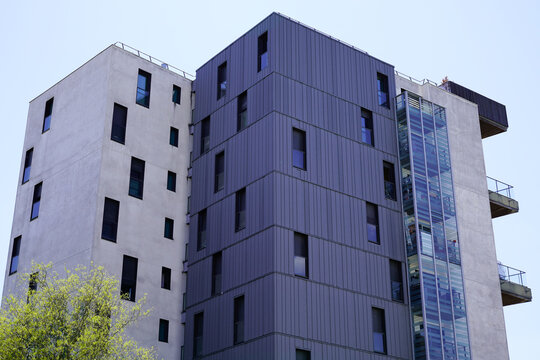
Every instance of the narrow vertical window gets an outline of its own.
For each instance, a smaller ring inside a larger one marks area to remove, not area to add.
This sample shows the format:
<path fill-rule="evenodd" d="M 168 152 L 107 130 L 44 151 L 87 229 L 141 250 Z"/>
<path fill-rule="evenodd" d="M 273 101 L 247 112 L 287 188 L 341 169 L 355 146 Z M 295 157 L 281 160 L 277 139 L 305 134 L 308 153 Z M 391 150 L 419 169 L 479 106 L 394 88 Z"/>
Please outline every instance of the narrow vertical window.
<path fill-rule="evenodd" d="M 372 317 L 373 339 L 373 348 L 375 352 L 379 353 L 386 354 L 386 341 L 385 318 L 385 314 L 383 309 L 372 307 Z"/>
<path fill-rule="evenodd" d="M 176 191 L 176 173 L 172 172 L 173 171 L 168 171 L 167 180 L 167 189 L 174 192 Z"/>
<path fill-rule="evenodd" d="M 373 122 L 372 117 L 372 112 L 368 110 L 362 108 L 361 111 L 361 115 L 362 137 L 362 142 L 374 146 Z"/>
<path fill-rule="evenodd" d="M 238 96 L 237 111 L 237 131 L 241 131 L 243 129 L 247 126 L 247 91 L 244 92 Z"/>
<path fill-rule="evenodd" d="M 235 216 L 235 231 L 240 231 L 246 227 L 246 190 L 245 188 L 236 192 Z"/>
<path fill-rule="evenodd" d="M 46 102 L 44 116 L 43 124 L 42 129 L 42 134 L 50 129 L 53 106 L 53 104 L 54 98 L 51 98 Z"/>
<path fill-rule="evenodd" d="M 380 244 L 379 235 L 379 228 L 378 207 L 374 204 L 366 202 L 366 207 L 367 229 L 368 241 L 373 243 Z"/>
<path fill-rule="evenodd" d="M 296 355 L 295 359 L 298 360 L 309 360 L 311 359 L 311 355 L 310 351 L 298 349 L 296 349 Z"/>
<path fill-rule="evenodd" d="M 377 73 L 377 82 L 378 98 L 378 102 L 380 106 L 383 106 L 388 108 L 390 107 L 389 102 L 389 93 L 388 78 L 385 74 Z"/>
<path fill-rule="evenodd" d="M 233 338 L 233 342 L 235 345 L 244 342 L 244 317 L 245 313 L 244 308 L 244 296 L 240 296 L 234 299 L 234 309 Z"/>
<path fill-rule="evenodd" d="M 180 104 L 181 94 L 181 89 L 179 86 L 175 85 L 173 85 L 173 89 L 172 98 L 173 103 L 178 104 Z"/>
<path fill-rule="evenodd" d="M 111 140 L 115 141 L 122 144 L 125 144 L 125 140 L 127 119 L 127 113 L 128 109 L 125 107 L 114 102 L 113 114 L 113 118 L 111 132 Z"/>
<path fill-rule="evenodd" d="M 184 345 L 182 345 L 180 349 L 180 360 L 185 360 L 184 353 Z"/>
<path fill-rule="evenodd" d="M 257 62 L 258 60 L 257 70 L 258 72 L 262 70 L 268 66 L 268 33 L 266 32 L 264 33 L 258 37 L 258 51 Z"/>
<path fill-rule="evenodd" d="M 396 201 L 396 188 L 395 179 L 394 164 L 384 161 L 383 162 L 384 180 L 385 198 Z"/>
<path fill-rule="evenodd" d="M 23 173 L 22 184 L 26 183 L 29 180 L 30 176 L 32 162 L 33 154 L 33 148 L 30 149 L 26 151 L 25 158 L 24 169 Z"/>
<path fill-rule="evenodd" d="M 120 202 L 109 198 L 105 198 L 104 207 L 101 238 L 107 240 L 111 241 L 116 242 L 117 238 L 117 234 L 119 215 L 119 208 Z"/>
<path fill-rule="evenodd" d="M 161 288 L 169 290 L 171 289 L 171 269 L 166 267 L 162 267 L 161 278 Z"/>
<path fill-rule="evenodd" d="M 22 236 L 17 236 L 19 237 L 14 238 L 12 250 L 10 266 L 10 270 L 9 275 L 13 274 L 17 272 L 20 249 L 21 241 Z"/>
<path fill-rule="evenodd" d="M 168 341 L 169 325 L 169 321 L 164 319 L 160 319 L 159 322 L 159 332 L 158 339 L 160 342 L 164 342 L 167 343 Z"/>
<path fill-rule="evenodd" d="M 170 128 L 170 145 L 177 147 L 178 147 L 179 130 L 177 128 L 171 127 Z"/>
<path fill-rule="evenodd" d="M 35 292 L 37 291 L 38 287 L 39 272 L 35 272 L 30 275 L 29 282 L 29 291 L 30 293 Z"/>
<path fill-rule="evenodd" d="M 309 277 L 308 256 L 308 239 L 307 235 L 294 232 L 294 271 L 295 275 L 307 278 Z"/>
<path fill-rule="evenodd" d="M 198 219 L 198 223 L 197 244 L 197 250 L 199 251 L 205 248 L 206 248 L 206 239 L 207 215 L 207 211 L 206 209 L 199 212 Z"/>
<path fill-rule="evenodd" d="M 301 169 L 306 170 L 306 132 L 295 128 L 293 128 L 293 149 L 292 153 L 293 159 L 293 166 Z"/>
<path fill-rule="evenodd" d="M 202 154 L 206 152 L 210 149 L 210 117 L 207 117 L 201 121 L 201 148 L 200 153 Z"/>
<path fill-rule="evenodd" d="M 34 190 L 32 203 L 31 212 L 31 216 L 30 220 L 32 220 L 38 217 L 40 208 L 41 195 L 42 189 L 42 182 L 39 183 L 34 186 Z"/>
<path fill-rule="evenodd" d="M 212 282 L 211 295 L 217 295 L 221 294 L 222 288 L 222 252 L 217 252 L 219 253 L 214 254 L 212 258 Z"/>
<path fill-rule="evenodd" d="M 144 178 L 145 168 L 145 163 L 143 160 L 133 157 L 132 156 L 131 163 L 130 177 L 129 190 L 129 195 L 137 198 L 142 199 L 143 197 Z"/>
<path fill-rule="evenodd" d="M 224 152 L 221 152 L 215 156 L 215 192 L 217 192 L 223 189 L 224 188 L 225 174 L 225 161 Z"/>
<path fill-rule="evenodd" d="M 151 78 L 151 74 L 139 69 L 138 75 L 137 88 L 136 103 L 145 107 L 149 107 L 150 96 Z"/>
<path fill-rule="evenodd" d="M 203 339 L 204 313 L 202 312 L 194 315 L 194 320 L 193 355 L 194 357 L 198 357 L 202 356 L 203 350 Z"/>
<path fill-rule="evenodd" d="M 392 300 L 397 301 L 403 302 L 403 292 L 402 269 L 401 262 L 399 262 L 394 260 L 390 260 L 390 272 L 391 288 Z"/>
<path fill-rule="evenodd" d="M 137 273 L 138 263 L 138 259 L 130 256 L 124 255 L 123 258 L 122 274 L 121 281 L 121 288 L 120 292 L 124 300 L 135 301 L 136 291 Z"/>
<path fill-rule="evenodd" d="M 174 224 L 174 220 L 169 218 L 165 218 L 164 229 L 164 237 L 172 240 L 173 238 Z"/>
<path fill-rule="evenodd" d="M 218 100 L 226 95 L 227 87 L 227 62 L 225 62 L 218 66 L 217 81 L 217 100 Z"/>
<path fill-rule="evenodd" d="M 185 312 L 186 310 L 186 303 L 187 299 L 186 298 L 186 292 L 184 292 L 182 298 L 182 312 Z"/>

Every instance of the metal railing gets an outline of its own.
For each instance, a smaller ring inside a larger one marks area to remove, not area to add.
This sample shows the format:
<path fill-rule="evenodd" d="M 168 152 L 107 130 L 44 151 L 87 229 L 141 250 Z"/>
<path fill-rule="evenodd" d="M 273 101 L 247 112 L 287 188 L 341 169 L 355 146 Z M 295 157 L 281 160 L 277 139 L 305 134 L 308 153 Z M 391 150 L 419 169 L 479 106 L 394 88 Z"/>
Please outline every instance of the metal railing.
<path fill-rule="evenodd" d="M 499 262 L 498 263 L 499 279 L 503 280 L 522 285 L 522 286 L 526 286 L 525 272 L 505 265 Z"/>
<path fill-rule="evenodd" d="M 513 198 L 514 193 L 513 186 L 510 185 L 496 179 L 487 176 L 488 190 L 492 191 L 505 196 L 509 198 Z"/>
<path fill-rule="evenodd" d="M 438 87 L 439 85 L 435 82 L 431 80 L 424 78 L 426 79 L 420 80 L 416 79 L 408 75 L 402 73 L 396 70 L 395 69 L 395 74 L 399 76 L 407 79 L 411 81 L 420 85 L 424 85 L 424 84 L 428 83 L 434 86 Z"/>
<path fill-rule="evenodd" d="M 173 66 L 165 62 L 145 53 L 134 48 L 121 42 L 117 42 L 113 44 L 122 49 L 140 57 L 157 65 L 165 69 L 169 70 L 190 80 L 194 80 L 195 76 Z"/>

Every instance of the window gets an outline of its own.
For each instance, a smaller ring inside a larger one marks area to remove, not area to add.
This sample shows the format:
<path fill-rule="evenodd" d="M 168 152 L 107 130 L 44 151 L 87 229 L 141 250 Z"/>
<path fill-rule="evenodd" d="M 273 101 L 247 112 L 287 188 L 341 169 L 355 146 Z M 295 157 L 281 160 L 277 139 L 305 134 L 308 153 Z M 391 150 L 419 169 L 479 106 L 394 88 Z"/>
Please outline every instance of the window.
<path fill-rule="evenodd" d="M 385 194 L 385 198 L 396 201 L 396 186 L 395 181 L 394 164 L 384 161 L 383 160 L 384 182 Z"/>
<path fill-rule="evenodd" d="M 308 240 L 307 235 L 302 234 L 294 232 L 294 271 L 295 275 L 307 278 L 309 277 L 308 256 Z"/>
<path fill-rule="evenodd" d="M 373 243 L 380 244 L 379 235 L 379 229 L 378 210 L 377 206 L 374 204 L 366 202 L 366 207 L 367 227 L 368 241 Z"/>
<path fill-rule="evenodd" d="M 165 218 L 164 229 L 164 237 L 172 240 L 173 238 L 174 224 L 174 220 L 169 218 Z"/>
<path fill-rule="evenodd" d="M 257 56 L 258 61 L 257 70 L 258 72 L 262 70 L 268 66 L 268 33 L 266 32 L 264 33 L 258 37 L 258 58 Z"/>
<path fill-rule="evenodd" d="M 311 359 L 310 355 L 310 351 L 298 349 L 296 349 L 296 360 L 309 360 Z"/>
<path fill-rule="evenodd" d="M 125 144 L 125 139 L 127 119 L 127 108 L 116 103 L 115 102 L 113 110 L 113 118 L 111 132 L 111 140 L 118 142 L 118 143 Z"/>
<path fill-rule="evenodd" d="M 199 212 L 198 219 L 198 224 L 197 245 L 197 250 L 199 251 L 205 248 L 206 248 L 206 241 L 207 213 L 206 209 Z"/>
<path fill-rule="evenodd" d="M 32 220 L 38 217 L 39 213 L 41 197 L 42 187 L 42 182 L 38 183 L 40 184 L 35 185 L 34 189 L 32 205 L 31 212 L 31 216 L 30 220 Z"/>
<path fill-rule="evenodd" d="M 394 260 L 390 260 L 390 270 L 391 288 L 392 300 L 403 302 L 403 291 L 402 270 L 401 262 L 399 262 Z"/>
<path fill-rule="evenodd" d="M 52 115 L 53 105 L 54 98 L 51 98 L 46 102 L 44 116 L 43 124 L 42 129 L 42 134 L 50 129 L 51 119 Z"/>
<path fill-rule="evenodd" d="M 371 111 L 362 108 L 361 111 L 361 115 L 362 137 L 362 142 L 374 146 L 373 126 L 372 113 Z"/>
<path fill-rule="evenodd" d="M 236 192 L 235 216 L 235 231 L 240 231 L 246 227 L 246 190 L 245 188 Z"/>
<path fill-rule="evenodd" d="M 214 254 L 212 258 L 212 284 L 211 295 L 217 295 L 221 294 L 222 290 L 221 283 L 222 285 L 222 252 L 217 252 L 219 253 Z"/>
<path fill-rule="evenodd" d="M 180 104 L 181 94 L 181 89 L 179 86 L 175 85 L 173 85 L 172 101 L 176 104 Z"/>
<path fill-rule="evenodd" d="M 384 106 L 388 108 L 390 107 L 389 102 L 389 95 L 388 78 L 385 74 L 377 73 L 377 80 L 378 98 L 378 102 L 380 106 Z"/>
<path fill-rule="evenodd" d="M 187 299 L 186 298 L 186 292 L 184 292 L 182 298 L 182 312 L 185 312 L 186 310 L 186 303 Z"/>
<path fill-rule="evenodd" d="M 168 320 L 160 319 L 159 322 L 159 333 L 158 338 L 160 342 L 164 342 L 166 343 L 168 342 L 169 322 Z"/>
<path fill-rule="evenodd" d="M 204 313 L 202 312 L 194 315 L 194 332 L 193 355 L 195 357 L 201 357 L 203 350 L 203 333 L 204 317 Z"/>
<path fill-rule="evenodd" d="M 383 309 L 372 307 L 372 315 L 373 337 L 373 348 L 375 352 L 379 353 L 386 354 L 386 344 L 385 321 L 385 314 Z"/>
<path fill-rule="evenodd" d="M 238 96 L 237 109 L 237 131 L 241 131 L 243 129 L 247 126 L 247 91 L 244 92 Z"/>
<path fill-rule="evenodd" d="M 217 192 L 223 189 L 224 187 L 225 173 L 224 175 L 225 169 L 225 164 L 224 153 L 223 151 L 216 155 L 215 160 L 215 192 Z"/>
<path fill-rule="evenodd" d="M 218 66 L 217 81 L 217 100 L 218 100 L 226 95 L 227 85 L 227 62 L 225 62 Z"/>
<path fill-rule="evenodd" d="M 177 147 L 178 147 L 179 130 L 177 128 L 171 127 L 170 128 L 170 145 Z"/>
<path fill-rule="evenodd" d="M 161 280 L 161 288 L 169 290 L 171 289 L 171 269 L 166 267 L 162 267 Z"/>
<path fill-rule="evenodd" d="M 151 74 L 139 69 L 137 86 L 136 103 L 148 108 L 149 106 L 150 96 Z"/>
<path fill-rule="evenodd" d="M 135 301 L 136 290 L 137 274 L 138 260 L 139 259 L 125 255 L 123 257 L 122 275 L 121 280 L 121 289 L 120 293 L 125 300 Z"/>
<path fill-rule="evenodd" d="M 25 157 L 24 169 L 23 174 L 22 184 L 26 183 L 29 180 L 31 169 L 33 154 L 33 148 L 32 148 L 28 150 L 27 151 Z"/>
<path fill-rule="evenodd" d="M 13 274 L 17 272 L 19 255 L 20 251 L 21 240 L 21 236 L 19 236 L 14 239 L 13 243 L 11 259 L 10 266 L 10 270 L 9 275 Z"/>
<path fill-rule="evenodd" d="M 234 299 L 234 313 L 233 336 L 233 343 L 238 344 L 244 341 L 244 296 L 240 296 Z"/>
<path fill-rule="evenodd" d="M 129 195 L 137 198 L 142 199 L 143 197 L 144 175 L 145 169 L 145 163 L 144 161 L 134 157 L 132 157 L 131 162 L 130 180 L 129 187 Z"/>
<path fill-rule="evenodd" d="M 29 291 L 32 292 L 36 292 L 38 288 L 39 272 L 35 272 L 30 275 L 29 282 Z"/>
<path fill-rule="evenodd" d="M 176 191 L 176 173 L 172 172 L 173 171 L 168 171 L 167 180 L 167 189 L 174 192 Z"/>
<path fill-rule="evenodd" d="M 200 151 L 201 155 L 206 152 L 210 149 L 210 117 L 206 117 L 208 118 L 203 119 L 201 123 L 201 149 Z"/>
<path fill-rule="evenodd" d="M 293 166 L 301 169 L 306 170 L 306 133 L 301 130 L 293 128 Z"/>
<path fill-rule="evenodd" d="M 117 233 L 119 214 L 119 208 L 120 202 L 109 198 L 105 198 L 104 207 L 101 238 L 107 240 L 111 241 L 116 242 L 117 238 Z"/>
<path fill-rule="evenodd" d="M 182 345 L 180 349 L 180 360 L 184 360 L 184 345 Z"/>

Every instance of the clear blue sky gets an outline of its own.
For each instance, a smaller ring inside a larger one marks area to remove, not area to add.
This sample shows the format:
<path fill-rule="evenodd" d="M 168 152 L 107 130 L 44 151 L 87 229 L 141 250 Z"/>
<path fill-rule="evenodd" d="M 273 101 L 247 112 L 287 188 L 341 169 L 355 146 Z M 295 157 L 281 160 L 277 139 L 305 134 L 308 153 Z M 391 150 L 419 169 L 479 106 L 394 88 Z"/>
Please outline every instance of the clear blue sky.
<path fill-rule="evenodd" d="M 23 1 L 5 1 L 0 12 L 0 31 L 2 35 L 0 73 L 3 83 L 0 89 L 1 121 L 3 128 L 0 134 L 0 160 L 3 174 L 0 178 L 0 269 L 5 270 L 16 191 L 21 163 L 28 102 L 113 42 L 121 41 L 191 73 L 210 58 L 273 11 L 278 11 L 362 49 L 379 58 L 396 66 L 397 70 L 419 79 L 426 78 L 439 82 L 445 76 L 506 105 L 510 127 L 508 132 L 483 141 L 488 175 L 514 185 L 521 212 L 493 220 L 499 261 L 527 271 L 528 284 L 533 290 L 534 302 L 504 308 L 511 359 L 540 359 L 540 350 L 536 342 L 540 339 L 540 270 L 540 243 L 536 227 L 539 216 L 538 166 L 540 123 L 538 113 L 540 74 L 540 0 L 506 1 L 493 0 L 415 1 L 294 1 L 161 1 L 101 1 L 36 1 Z M 0 278 L 0 290 L 3 283 L 3 272 Z"/>

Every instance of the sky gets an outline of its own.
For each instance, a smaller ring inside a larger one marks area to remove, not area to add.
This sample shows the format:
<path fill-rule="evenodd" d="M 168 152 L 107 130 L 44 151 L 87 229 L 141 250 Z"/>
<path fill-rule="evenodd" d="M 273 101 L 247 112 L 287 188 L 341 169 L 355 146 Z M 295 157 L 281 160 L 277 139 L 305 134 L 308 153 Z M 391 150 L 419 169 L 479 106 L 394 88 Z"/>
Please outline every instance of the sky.
<path fill-rule="evenodd" d="M 519 201 L 520 213 L 493 219 L 498 258 L 501 262 L 527 272 L 527 284 L 533 291 L 533 302 L 504 308 L 509 348 L 511 359 L 540 359 L 540 349 L 536 343 L 540 337 L 540 301 L 535 296 L 540 293 L 540 244 L 535 226 L 539 218 L 535 210 L 540 200 L 538 192 L 538 145 L 540 122 L 535 106 L 540 94 L 537 90 L 540 78 L 540 0 L 502 1 L 498 0 L 408 1 L 318 1 L 278 0 L 268 1 L 142 1 L 138 0 L 48 1 L 29 0 L 25 1 L 3 1 L 0 17 L 1 48 L 0 77 L 5 82 L 0 88 L 1 123 L 4 129 L 0 133 L 0 159 L 3 174 L 0 178 L 0 269 L 5 269 L 17 186 L 19 181 L 28 103 L 37 96 L 112 43 L 120 41 L 195 75 L 197 68 L 271 13 L 277 11 L 368 52 L 372 55 L 395 66 L 397 70 L 418 79 L 428 78 L 438 83 L 445 77 L 506 105 L 510 129 L 505 133 L 483 140 L 487 175 L 515 186 L 514 197 Z M 3 286 L 3 274 L 0 278 L 0 290 Z"/>

